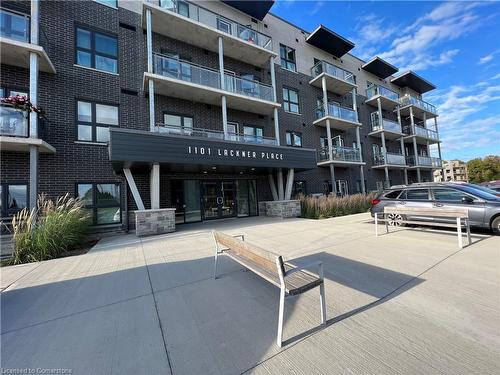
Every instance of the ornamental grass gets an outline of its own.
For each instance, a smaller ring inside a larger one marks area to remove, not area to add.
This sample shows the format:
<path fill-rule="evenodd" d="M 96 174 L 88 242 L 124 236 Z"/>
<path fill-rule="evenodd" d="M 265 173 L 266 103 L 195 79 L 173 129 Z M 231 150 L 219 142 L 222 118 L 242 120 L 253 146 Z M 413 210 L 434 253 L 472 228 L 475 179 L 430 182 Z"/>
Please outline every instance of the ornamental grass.
<path fill-rule="evenodd" d="M 342 197 L 331 195 L 315 197 L 313 196 L 301 196 L 299 199 L 301 203 L 302 216 L 306 218 L 316 219 L 320 219 L 332 217 L 342 216 L 359 213 L 367 212 L 371 205 L 371 200 L 376 196 L 373 194 L 355 194 Z"/>

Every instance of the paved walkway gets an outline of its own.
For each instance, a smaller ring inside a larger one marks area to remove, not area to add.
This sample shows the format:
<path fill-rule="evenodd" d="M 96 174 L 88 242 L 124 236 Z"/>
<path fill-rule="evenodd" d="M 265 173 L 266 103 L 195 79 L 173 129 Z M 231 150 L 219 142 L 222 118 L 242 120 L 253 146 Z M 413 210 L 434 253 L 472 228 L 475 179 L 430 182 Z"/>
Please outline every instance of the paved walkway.
<path fill-rule="evenodd" d="M 474 245 L 459 251 L 454 233 L 406 229 L 375 238 L 373 225 L 367 214 L 324 220 L 251 218 L 185 226 L 178 233 L 141 239 L 128 235 L 101 240 L 88 254 L 38 263 L 4 268 L 1 272 L 1 367 L 6 368 L 71 368 L 74 374 L 236 374 L 242 373 L 273 374 L 484 374 L 500 373 L 500 239 L 484 234 L 473 234 Z M 246 240 L 301 262 L 322 260 L 325 267 L 328 327 L 320 329 L 318 290 L 314 290 L 286 302 L 284 333 L 285 346 L 279 350 L 275 345 L 279 290 L 222 256 L 220 272 L 224 274 L 220 279 L 212 280 L 213 244 L 208 231 L 214 227 L 232 234 L 245 234 Z"/>

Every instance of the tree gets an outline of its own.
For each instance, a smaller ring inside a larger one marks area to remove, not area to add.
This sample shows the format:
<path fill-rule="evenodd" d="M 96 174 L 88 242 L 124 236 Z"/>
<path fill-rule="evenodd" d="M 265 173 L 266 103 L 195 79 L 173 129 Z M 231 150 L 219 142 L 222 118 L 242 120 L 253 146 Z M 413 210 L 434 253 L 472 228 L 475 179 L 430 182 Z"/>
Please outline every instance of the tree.
<path fill-rule="evenodd" d="M 492 155 L 488 155 L 484 159 L 478 158 L 473 159 L 467 162 L 467 166 L 469 178 L 470 182 L 475 183 L 488 182 L 486 181 L 499 180 L 500 178 L 500 156 Z"/>

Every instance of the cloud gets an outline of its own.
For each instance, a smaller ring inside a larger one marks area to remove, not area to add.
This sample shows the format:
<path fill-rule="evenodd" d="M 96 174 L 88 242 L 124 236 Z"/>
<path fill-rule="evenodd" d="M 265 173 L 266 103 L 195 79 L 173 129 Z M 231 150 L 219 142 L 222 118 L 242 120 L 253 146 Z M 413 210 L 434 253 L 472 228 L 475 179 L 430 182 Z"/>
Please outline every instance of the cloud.
<path fill-rule="evenodd" d="M 363 14 L 357 18 L 357 21 L 355 26 L 356 36 L 352 38 L 356 46 L 357 55 L 363 59 L 367 60 L 371 58 L 381 46 L 384 43 L 391 37 L 393 37 L 398 31 L 398 26 L 394 24 L 390 24 L 386 19 L 374 13 L 370 13 L 366 14 Z"/>
<path fill-rule="evenodd" d="M 315 1 L 315 3 L 311 10 L 309 12 L 308 10 L 308 15 L 311 16 L 315 15 L 316 14 L 322 9 L 325 4 L 325 1 Z"/>
<path fill-rule="evenodd" d="M 489 54 L 484 56 L 479 59 L 478 64 L 478 65 L 482 65 L 487 63 L 493 60 L 495 55 L 499 53 L 500 53 L 500 49 L 497 49 Z"/>

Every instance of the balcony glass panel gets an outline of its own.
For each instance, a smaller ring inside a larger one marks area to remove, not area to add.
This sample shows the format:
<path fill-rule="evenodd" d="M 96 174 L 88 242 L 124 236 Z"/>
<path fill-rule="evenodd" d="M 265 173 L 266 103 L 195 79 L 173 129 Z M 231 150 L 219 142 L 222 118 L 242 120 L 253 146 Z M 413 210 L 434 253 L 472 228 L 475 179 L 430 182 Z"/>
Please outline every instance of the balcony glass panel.
<path fill-rule="evenodd" d="M 372 131 L 384 130 L 396 133 L 401 133 L 401 128 L 398 122 L 384 118 L 382 120 L 382 126 L 380 126 L 380 122 L 378 116 L 374 116 L 374 117 L 371 122 L 371 125 Z"/>
<path fill-rule="evenodd" d="M 160 0 L 159 3 L 162 8 L 201 23 L 205 25 L 219 30 L 220 31 L 231 35 L 251 44 L 253 44 L 272 51 L 272 39 L 268 36 L 250 28 L 249 27 L 238 23 L 209 10 L 187 1 L 167 0 Z M 158 0 L 147 0 L 152 3 L 158 4 Z"/>
<path fill-rule="evenodd" d="M 339 106 L 338 104 L 332 103 L 328 103 L 328 115 L 337 118 L 353 122 L 357 122 L 357 114 L 354 110 L 344 107 Z M 325 116 L 323 106 L 319 106 L 316 111 L 316 115 L 317 119 L 319 119 Z"/>
<path fill-rule="evenodd" d="M 332 159 L 335 161 L 360 162 L 361 162 L 361 158 L 359 149 L 355 148 L 345 147 L 332 147 Z M 325 161 L 329 160 L 329 156 L 328 147 L 323 147 L 317 150 L 318 160 L 321 161 Z"/>
<path fill-rule="evenodd" d="M 413 131 L 411 125 L 407 125 L 403 127 L 403 132 L 408 135 L 415 135 L 424 138 L 438 141 L 439 139 L 438 133 L 434 130 L 429 129 L 418 125 L 415 125 L 415 131 Z"/>
<path fill-rule="evenodd" d="M 5 104 L 0 104 L 0 135 L 5 136 L 27 137 L 29 134 L 29 123 L 28 119 L 27 112 L 17 109 L 9 105 Z"/>
<path fill-rule="evenodd" d="M 30 20 L 29 16 L 10 12 L 4 9 L 0 9 L 0 36 L 3 37 L 23 42 L 29 42 L 30 38 L 29 31 Z"/>
<path fill-rule="evenodd" d="M 384 154 L 374 155 L 374 164 L 377 165 L 382 165 L 386 164 L 395 165 L 402 165 L 402 166 L 406 165 L 406 161 L 405 156 L 400 154 L 388 152 Z"/>
<path fill-rule="evenodd" d="M 441 159 L 437 157 L 419 156 L 418 155 L 417 162 L 415 162 L 415 156 L 409 156 L 406 158 L 408 166 L 420 166 L 437 168 L 441 168 L 442 164 L 442 163 Z"/>
<path fill-rule="evenodd" d="M 273 101 L 273 94 L 272 87 L 268 85 L 263 84 L 259 82 L 243 78 L 230 74 L 225 73 L 225 90 L 230 92 L 255 98 L 269 101 Z"/>
<path fill-rule="evenodd" d="M 400 98 L 399 97 L 400 106 L 403 107 L 409 105 L 414 105 L 425 111 L 430 113 L 437 114 L 437 111 L 435 106 L 420 99 L 416 98 L 412 96 L 407 95 Z"/>
<path fill-rule="evenodd" d="M 339 79 L 350 83 L 355 84 L 355 79 L 354 75 L 350 72 L 338 67 L 324 61 L 320 61 L 311 68 L 311 74 L 313 78 L 323 73 L 330 75 Z"/>
<path fill-rule="evenodd" d="M 277 145 L 276 139 L 267 137 L 229 133 L 226 136 L 223 131 L 219 130 L 206 129 L 202 128 L 184 127 L 168 125 L 160 123 L 156 125 L 156 130 L 160 133 L 168 134 L 185 135 L 200 138 L 207 138 L 237 142 L 270 145 Z"/>
<path fill-rule="evenodd" d="M 366 91 L 367 97 L 369 99 L 377 95 L 380 95 L 384 97 L 388 98 L 392 100 L 397 101 L 399 97 L 398 93 L 386 88 L 382 86 L 375 85 L 369 86 Z"/>

